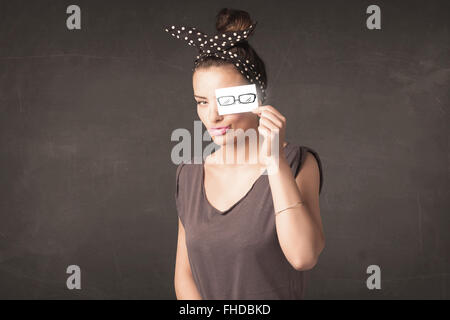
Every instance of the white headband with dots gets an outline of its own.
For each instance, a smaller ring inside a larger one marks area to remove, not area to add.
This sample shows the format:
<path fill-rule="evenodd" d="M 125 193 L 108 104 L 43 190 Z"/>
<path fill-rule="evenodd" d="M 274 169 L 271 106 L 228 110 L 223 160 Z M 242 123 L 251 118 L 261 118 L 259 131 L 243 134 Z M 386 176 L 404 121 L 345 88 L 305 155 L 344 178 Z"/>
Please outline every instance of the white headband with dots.
<path fill-rule="evenodd" d="M 246 29 L 238 31 L 232 31 L 216 34 L 212 36 L 198 30 L 194 27 L 177 26 L 173 25 L 165 27 L 165 31 L 169 33 L 174 37 L 187 41 L 188 45 L 193 46 L 199 49 L 199 53 L 196 57 L 194 64 L 195 67 L 208 56 L 215 56 L 233 63 L 233 64 L 251 83 L 258 82 L 261 91 L 263 96 L 262 101 L 266 99 L 265 84 L 261 79 L 261 74 L 255 70 L 255 65 L 251 64 L 249 60 L 245 59 L 245 61 L 235 53 L 228 51 L 237 43 L 245 41 L 252 33 L 256 26 L 257 22 L 255 22 Z"/>

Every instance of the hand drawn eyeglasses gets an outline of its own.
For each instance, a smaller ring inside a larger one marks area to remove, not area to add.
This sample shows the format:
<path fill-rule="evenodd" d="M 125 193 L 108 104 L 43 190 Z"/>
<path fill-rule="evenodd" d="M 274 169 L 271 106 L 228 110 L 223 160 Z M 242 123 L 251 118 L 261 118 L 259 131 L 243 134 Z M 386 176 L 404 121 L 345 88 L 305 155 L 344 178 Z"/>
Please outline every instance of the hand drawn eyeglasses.
<path fill-rule="evenodd" d="M 232 105 L 236 103 L 236 99 L 241 104 L 245 104 L 252 103 L 254 102 L 256 98 L 256 94 L 250 93 L 246 93 L 248 94 L 242 94 L 238 96 L 238 99 L 235 98 L 235 96 L 222 96 L 217 98 L 219 105 L 223 106 L 227 106 Z"/>

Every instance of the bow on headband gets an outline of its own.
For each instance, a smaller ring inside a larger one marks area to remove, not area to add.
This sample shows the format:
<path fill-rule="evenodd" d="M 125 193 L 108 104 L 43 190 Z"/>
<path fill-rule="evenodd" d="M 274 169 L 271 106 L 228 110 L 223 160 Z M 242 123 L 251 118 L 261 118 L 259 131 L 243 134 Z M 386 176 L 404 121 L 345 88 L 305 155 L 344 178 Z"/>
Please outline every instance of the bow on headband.
<path fill-rule="evenodd" d="M 198 48 L 199 53 L 194 62 L 195 68 L 204 59 L 209 56 L 215 56 L 228 61 L 232 62 L 235 67 L 252 83 L 257 82 L 262 93 L 262 101 L 264 101 L 266 96 L 264 88 L 264 83 L 261 79 L 261 74 L 256 71 L 255 65 L 250 63 L 250 61 L 241 57 L 236 53 L 229 51 L 235 44 L 246 41 L 255 29 L 257 22 L 255 22 L 246 29 L 238 31 L 230 31 L 221 33 L 217 33 L 212 36 L 210 36 L 204 32 L 198 30 L 194 27 L 177 26 L 173 25 L 165 27 L 165 31 L 169 33 L 174 37 L 186 41 L 188 45 Z"/>

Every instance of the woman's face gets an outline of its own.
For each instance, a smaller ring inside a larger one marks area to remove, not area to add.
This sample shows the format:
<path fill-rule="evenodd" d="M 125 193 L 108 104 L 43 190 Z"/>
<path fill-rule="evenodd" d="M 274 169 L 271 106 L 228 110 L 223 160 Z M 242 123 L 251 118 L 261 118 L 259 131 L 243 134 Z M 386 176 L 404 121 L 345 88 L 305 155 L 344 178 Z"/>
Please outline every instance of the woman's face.
<path fill-rule="evenodd" d="M 197 103 L 197 112 L 200 119 L 203 123 L 211 136 L 214 142 L 219 145 L 224 145 L 236 139 L 231 140 L 230 132 L 224 134 L 223 131 L 213 129 L 219 127 L 228 127 L 234 130 L 241 129 L 245 131 L 250 128 L 254 129 L 256 134 L 258 133 L 257 128 L 259 123 L 258 116 L 251 112 L 223 115 L 218 115 L 217 101 L 215 95 L 215 89 L 220 88 L 244 85 L 248 85 L 248 83 L 241 74 L 237 71 L 235 67 L 231 65 L 225 65 L 225 66 L 202 68 L 196 70 L 193 75 L 193 82 L 194 98 Z"/>

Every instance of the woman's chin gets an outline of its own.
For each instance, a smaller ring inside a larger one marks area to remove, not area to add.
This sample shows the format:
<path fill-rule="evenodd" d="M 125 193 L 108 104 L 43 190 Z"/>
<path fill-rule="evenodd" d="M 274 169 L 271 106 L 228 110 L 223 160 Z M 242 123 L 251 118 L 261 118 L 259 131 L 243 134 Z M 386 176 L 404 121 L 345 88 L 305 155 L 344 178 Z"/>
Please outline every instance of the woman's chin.
<path fill-rule="evenodd" d="M 226 143 L 226 139 L 225 135 L 221 135 L 223 136 L 213 136 L 212 139 L 215 144 L 220 145 L 225 145 Z"/>
<path fill-rule="evenodd" d="M 222 146 L 228 144 L 226 143 L 230 143 L 233 141 L 233 137 L 227 134 L 222 135 L 212 136 L 212 139 L 215 144 Z"/>

